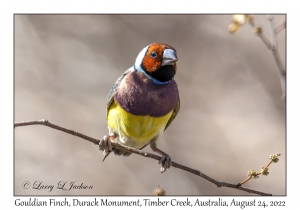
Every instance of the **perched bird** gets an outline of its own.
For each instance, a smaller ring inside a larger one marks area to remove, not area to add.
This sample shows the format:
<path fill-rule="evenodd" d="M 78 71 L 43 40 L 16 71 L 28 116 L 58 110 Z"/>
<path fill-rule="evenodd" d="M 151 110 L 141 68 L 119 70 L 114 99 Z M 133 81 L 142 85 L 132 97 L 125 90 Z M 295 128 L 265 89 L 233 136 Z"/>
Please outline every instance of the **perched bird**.
<path fill-rule="evenodd" d="M 133 148 L 142 149 L 149 144 L 153 151 L 158 153 L 163 156 L 158 163 L 161 164 L 161 173 L 171 166 L 171 159 L 169 155 L 157 148 L 160 139 L 163 133 L 168 127 L 174 119 L 179 111 L 180 107 L 179 92 L 174 77 L 177 69 L 176 62 L 178 60 L 176 50 L 168 44 L 154 43 L 147 46 L 139 53 L 133 66 L 126 71 L 115 83 L 109 92 L 107 102 L 107 118 L 109 135 L 102 138 L 99 144 L 99 149 L 103 150 L 104 156 L 104 160 L 112 150 L 117 155 L 129 156 L 132 153 L 115 148 L 112 149 L 111 141 L 119 143 Z"/>

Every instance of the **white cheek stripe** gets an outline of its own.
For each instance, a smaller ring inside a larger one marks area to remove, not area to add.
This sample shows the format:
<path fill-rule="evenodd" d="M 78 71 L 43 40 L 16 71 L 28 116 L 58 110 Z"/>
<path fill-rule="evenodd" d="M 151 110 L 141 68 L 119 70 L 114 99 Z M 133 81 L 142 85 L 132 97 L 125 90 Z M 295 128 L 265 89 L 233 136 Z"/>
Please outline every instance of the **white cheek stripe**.
<path fill-rule="evenodd" d="M 142 71 L 141 66 L 143 59 L 149 47 L 149 45 L 145 47 L 138 55 L 135 62 L 134 66 L 136 70 L 141 71 Z"/>
<path fill-rule="evenodd" d="M 151 76 L 146 73 L 141 67 L 141 65 L 143 61 L 143 59 L 149 47 L 149 45 L 144 48 L 143 49 L 138 55 L 135 62 L 134 67 L 136 70 L 143 73 L 156 84 L 165 84 L 169 83 L 169 81 L 163 82 L 161 82 L 157 80 Z"/>

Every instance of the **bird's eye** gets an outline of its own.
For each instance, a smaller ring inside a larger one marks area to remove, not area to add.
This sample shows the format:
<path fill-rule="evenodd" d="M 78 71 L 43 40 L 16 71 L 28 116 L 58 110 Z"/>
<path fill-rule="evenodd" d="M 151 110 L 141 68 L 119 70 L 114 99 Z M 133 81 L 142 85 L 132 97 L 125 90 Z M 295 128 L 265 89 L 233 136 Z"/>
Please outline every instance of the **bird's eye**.
<path fill-rule="evenodd" d="M 151 57 L 154 58 L 158 55 L 157 54 L 155 51 L 152 51 L 150 54 Z"/>

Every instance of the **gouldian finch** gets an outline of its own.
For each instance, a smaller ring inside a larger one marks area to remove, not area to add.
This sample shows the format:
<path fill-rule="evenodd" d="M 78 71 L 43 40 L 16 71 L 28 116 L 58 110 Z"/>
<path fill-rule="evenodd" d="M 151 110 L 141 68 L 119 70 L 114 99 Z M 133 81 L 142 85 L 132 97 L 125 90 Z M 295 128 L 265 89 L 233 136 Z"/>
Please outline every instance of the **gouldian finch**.
<path fill-rule="evenodd" d="M 138 149 L 142 149 L 149 144 L 153 151 L 159 153 L 162 157 L 158 163 L 161 165 L 160 172 L 165 172 L 167 168 L 170 168 L 172 163 L 170 156 L 157 147 L 163 133 L 170 125 L 178 113 L 180 108 L 180 104 L 178 88 L 174 78 L 177 69 L 176 62 L 178 60 L 176 50 L 170 45 L 159 43 L 154 43 L 147 46 L 139 53 L 133 66 L 123 73 L 123 74 L 114 84 L 109 92 L 107 100 L 107 119 L 109 135 L 103 137 L 99 144 L 99 149 L 103 150 L 104 160 L 112 150 L 117 155 L 129 156 L 132 153 L 112 147 L 111 141 L 124 145 Z"/>

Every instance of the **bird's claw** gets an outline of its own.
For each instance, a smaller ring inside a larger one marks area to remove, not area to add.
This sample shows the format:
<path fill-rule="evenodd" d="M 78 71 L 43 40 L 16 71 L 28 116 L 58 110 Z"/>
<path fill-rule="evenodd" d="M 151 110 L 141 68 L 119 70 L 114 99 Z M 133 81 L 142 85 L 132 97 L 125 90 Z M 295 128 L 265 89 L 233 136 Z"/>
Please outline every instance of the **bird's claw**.
<path fill-rule="evenodd" d="M 110 136 L 105 136 L 100 140 L 99 145 L 99 150 L 102 150 L 103 152 L 103 154 L 105 157 L 109 155 L 108 154 L 112 151 L 112 147 L 111 143 Z"/>
<path fill-rule="evenodd" d="M 160 171 L 162 173 L 166 171 L 166 169 L 170 168 L 172 164 L 172 162 L 171 158 L 168 154 L 164 154 L 158 162 L 158 164 L 162 165 L 161 166 Z"/>

